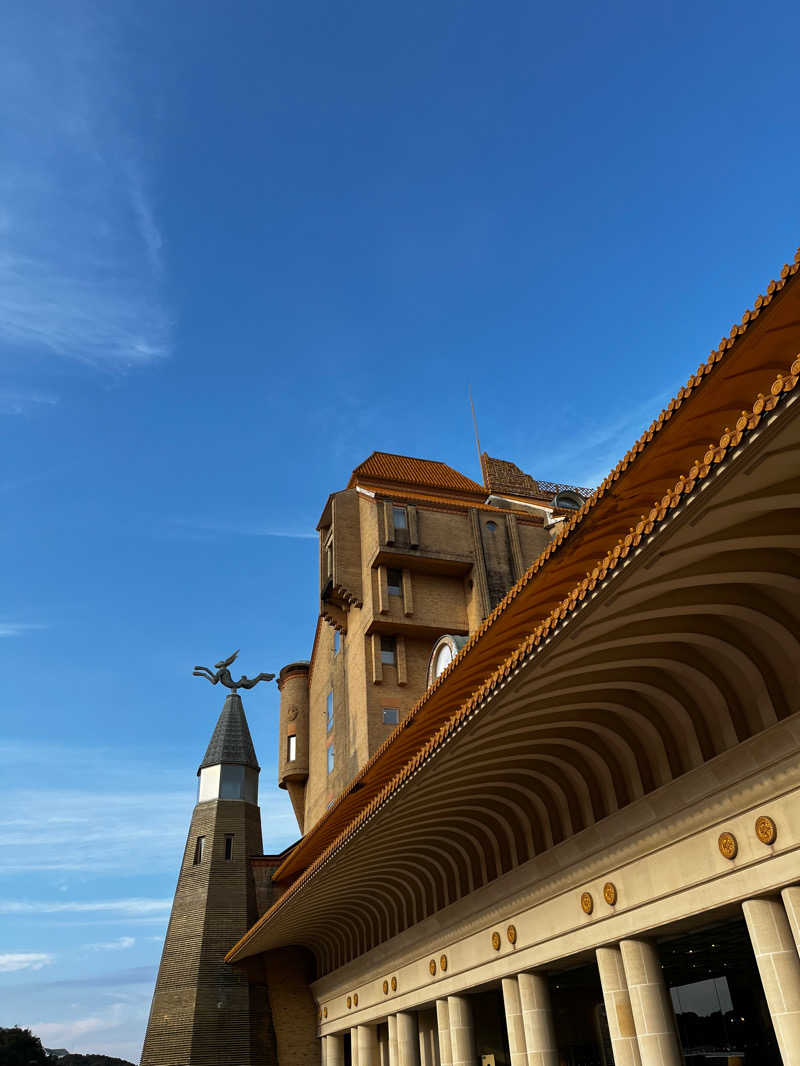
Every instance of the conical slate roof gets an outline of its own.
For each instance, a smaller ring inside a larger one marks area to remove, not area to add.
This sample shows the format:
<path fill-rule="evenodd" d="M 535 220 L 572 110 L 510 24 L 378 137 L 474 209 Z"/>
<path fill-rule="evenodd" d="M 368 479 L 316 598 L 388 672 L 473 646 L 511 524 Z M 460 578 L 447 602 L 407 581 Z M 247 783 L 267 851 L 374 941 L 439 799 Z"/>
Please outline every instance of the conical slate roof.
<path fill-rule="evenodd" d="M 241 697 L 236 693 L 232 693 L 227 696 L 204 758 L 198 770 L 198 774 L 204 768 L 221 764 L 240 765 L 260 770 L 245 715 Z"/>

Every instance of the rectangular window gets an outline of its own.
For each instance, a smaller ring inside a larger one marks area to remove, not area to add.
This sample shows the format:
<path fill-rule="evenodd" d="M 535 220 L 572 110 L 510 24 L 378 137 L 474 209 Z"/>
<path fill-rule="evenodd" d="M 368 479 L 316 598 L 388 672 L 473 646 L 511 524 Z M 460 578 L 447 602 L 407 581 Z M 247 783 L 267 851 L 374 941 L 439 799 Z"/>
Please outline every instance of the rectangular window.
<path fill-rule="evenodd" d="M 394 636 L 382 636 L 380 641 L 381 645 L 381 663 L 385 665 L 396 665 L 396 641 Z"/>
<path fill-rule="evenodd" d="M 333 708 L 333 694 L 332 690 L 328 693 L 327 702 L 327 731 L 330 732 L 333 726 L 333 717 L 334 713 Z"/>
<path fill-rule="evenodd" d="M 388 595 L 402 596 L 402 571 L 398 569 L 388 569 L 387 572 Z"/>
<path fill-rule="evenodd" d="M 225 861 L 232 861 L 233 844 L 234 836 L 231 834 L 225 836 Z"/>
<path fill-rule="evenodd" d="M 333 772 L 334 766 L 334 750 L 332 745 L 327 748 L 327 770 L 329 774 Z"/>
<path fill-rule="evenodd" d="M 334 655 L 338 655 L 340 648 L 340 633 L 337 629 L 334 632 Z"/>
<path fill-rule="evenodd" d="M 393 522 L 395 530 L 405 530 L 408 528 L 407 515 L 406 507 L 400 507 L 394 506 L 392 512 Z"/>
<path fill-rule="evenodd" d="M 198 865 L 202 862 L 204 849 L 204 836 L 198 836 L 196 840 L 193 861 L 193 865 Z"/>
<path fill-rule="evenodd" d="M 297 740 L 296 735 L 289 735 L 287 738 L 287 761 L 292 762 L 296 760 L 296 742 Z"/>
<path fill-rule="evenodd" d="M 399 718 L 399 712 L 397 708 L 389 708 L 383 707 L 383 723 L 389 725 L 394 725 L 398 724 Z"/>

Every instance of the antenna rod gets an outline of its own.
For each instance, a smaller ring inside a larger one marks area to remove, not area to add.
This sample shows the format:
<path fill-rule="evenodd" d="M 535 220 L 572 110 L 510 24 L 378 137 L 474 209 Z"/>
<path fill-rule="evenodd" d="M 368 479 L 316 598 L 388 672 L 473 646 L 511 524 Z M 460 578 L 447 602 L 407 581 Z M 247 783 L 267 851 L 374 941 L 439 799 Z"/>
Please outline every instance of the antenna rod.
<path fill-rule="evenodd" d="M 480 469 L 483 477 L 483 470 L 480 443 L 479 440 L 477 419 L 471 390 L 471 386 L 468 386 L 468 390 L 474 428 L 477 449 Z"/>

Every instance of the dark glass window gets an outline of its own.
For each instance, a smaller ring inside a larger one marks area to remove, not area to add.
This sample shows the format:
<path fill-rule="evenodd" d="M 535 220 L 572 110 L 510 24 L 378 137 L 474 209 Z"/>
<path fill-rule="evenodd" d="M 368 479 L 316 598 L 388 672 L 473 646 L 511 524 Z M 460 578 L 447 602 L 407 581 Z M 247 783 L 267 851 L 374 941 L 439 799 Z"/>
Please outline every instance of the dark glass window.
<path fill-rule="evenodd" d="M 380 638 L 381 642 L 381 663 L 385 665 L 396 665 L 396 641 L 394 636 L 384 636 Z"/>
<path fill-rule="evenodd" d="M 389 569 L 387 572 L 388 591 L 390 595 L 402 596 L 402 571 L 398 569 Z"/>
<path fill-rule="evenodd" d="M 205 839 L 204 836 L 198 836 L 196 840 L 193 861 L 193 865 L 198 865 L 202 862 L 204 849 L 204 843 Z"/>
<path fill-rule="evenodd" d="M 383 708 L 383 720 L 384 724 L 396 725 L 399 720 L 399 712 L 397 708 Z"/>
<path fill-rule="evenodd" d="M 225 836 L 225 861 L 232 861 L 233 844 L 234 836 L 231 834 Z"/>
<path fill-rule="evenodd" d="M 393 507 L 392 511 L 393 517 L 393 522 L 395 530 L 405 530 L 408 528 L 407 517 L 407 512 L 405 507 Z"/>

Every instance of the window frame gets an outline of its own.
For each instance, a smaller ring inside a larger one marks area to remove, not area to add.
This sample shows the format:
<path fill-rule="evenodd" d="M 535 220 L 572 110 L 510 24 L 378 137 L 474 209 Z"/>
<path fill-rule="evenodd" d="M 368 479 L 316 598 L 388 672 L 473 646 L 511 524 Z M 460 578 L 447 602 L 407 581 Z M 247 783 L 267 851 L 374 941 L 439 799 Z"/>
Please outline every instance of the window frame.
<path fill-rule="evenodd" d="M 382 666 L 397 666 L 397 643 L 395 635 L 380 635 L 380 660 Z M 384 647 L 384 642 L 390 642 L 390 647 Z"/>
<path fill-rule="evenodd" d="M 393 726 L 399 724 L 399 708 L 395 707 L 383 707 L 382 710 L 383 720 L 383 724 Z M 394 716 L 390 718 L 387 718 L 387 714 Z"/>

